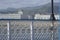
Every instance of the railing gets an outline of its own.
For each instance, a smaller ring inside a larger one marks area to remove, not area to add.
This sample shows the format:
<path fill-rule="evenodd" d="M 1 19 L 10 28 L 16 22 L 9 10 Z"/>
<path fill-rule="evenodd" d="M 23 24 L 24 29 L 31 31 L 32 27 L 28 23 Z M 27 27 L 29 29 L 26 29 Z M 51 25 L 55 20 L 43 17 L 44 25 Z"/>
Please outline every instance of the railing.
<path fill-rule="evenodd" d="M 54 24 L 53 34 L 52 33 L 51 29 L 50 31 L 51 25 L 52 24 L 50 20 L 17 20 L 19 19 L 15 20 L 11 20 L 7 19 L 9 20 L 0 20 L 0 40 L 52 40 L 52 39 L 56 40 L 60 39 L 58 37 L 58 28 L 60 25 L 60 21 L 58 20 L 55 21 Z M 53 39 L 52 36 L 52 34 L 53 35 Z"/>

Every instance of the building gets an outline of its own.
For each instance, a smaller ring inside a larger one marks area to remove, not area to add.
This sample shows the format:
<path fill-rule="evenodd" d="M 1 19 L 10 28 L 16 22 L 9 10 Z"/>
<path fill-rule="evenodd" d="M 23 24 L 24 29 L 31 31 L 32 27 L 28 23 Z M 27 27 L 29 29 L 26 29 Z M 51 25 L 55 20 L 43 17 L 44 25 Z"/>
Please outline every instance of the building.
<path fill-rule="evenodd" d="M 50 15 L 45 15 L 35 14 L 34 20 L 35 19 L 50 19 Z M 60 19 L 59 17 L 60 15 L 55 15 L 56 20 L 57 19 Z"/>
<path fill-rule="evenodd" d="M 35 18 L 31 15 L 27 15 L 23 14 L 22 16 L 21 14 L 21 19 L 33 19 Z"/>
<path fill-rule="evenodd" d="M 23 15 L 23 13 L 20 9 L 18 12 L 8 13 L 2 14 L 1 12 L 0 17 L 0 19 L 21 19 L 21 15 Z"/>

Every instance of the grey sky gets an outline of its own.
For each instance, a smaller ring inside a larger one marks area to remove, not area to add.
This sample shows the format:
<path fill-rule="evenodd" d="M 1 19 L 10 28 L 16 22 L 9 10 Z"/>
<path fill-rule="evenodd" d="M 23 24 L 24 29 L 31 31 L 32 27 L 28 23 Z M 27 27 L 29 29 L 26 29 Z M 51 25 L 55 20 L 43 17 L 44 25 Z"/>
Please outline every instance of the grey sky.
<path fill-rule="evenodd" d="M 51 0 L 0 0 L 0 9 L 4 8 L 2 9 L 10 7 L 17 8 L 26 7 L 33 6 L 37 6 L 45 4 L 49 2 L 51 2 Z M 55 2 L 59 2 L 59 0 L 54 0 Z"/>

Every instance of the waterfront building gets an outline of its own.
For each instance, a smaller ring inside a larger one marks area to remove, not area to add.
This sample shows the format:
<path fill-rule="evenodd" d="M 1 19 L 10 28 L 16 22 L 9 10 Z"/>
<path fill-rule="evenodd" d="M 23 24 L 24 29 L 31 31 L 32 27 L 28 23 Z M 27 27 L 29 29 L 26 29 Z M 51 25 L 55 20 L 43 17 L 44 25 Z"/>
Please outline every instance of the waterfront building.
<path fill-rule="evenodd" d="M 35 19 L 50 19 L 50 15 L 45 15 L 35 14 L 34 20 Z M 55 15 L 56 20 L 57 19 L 60 19 L 60 15 Z"/>
<path fill-rule="evenodd" d="M 18 12 L 8 13 L 10 12 L 6 13 L 2 14 L 4 13 L 0 13 L 0 19 L 21 19 L 21 15 L 23 15 L 23 13 L 20 9 Z"/>

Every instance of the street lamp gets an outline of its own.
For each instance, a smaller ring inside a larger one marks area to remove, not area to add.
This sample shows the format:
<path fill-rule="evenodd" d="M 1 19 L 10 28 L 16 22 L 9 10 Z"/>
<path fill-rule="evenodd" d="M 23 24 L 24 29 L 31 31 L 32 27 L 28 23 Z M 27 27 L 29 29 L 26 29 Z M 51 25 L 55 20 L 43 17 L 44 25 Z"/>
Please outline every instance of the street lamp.
<path fill-rule="evenodd" d="M 54 21 L 56 20 L 54 14 L 54 7 L 53 9 L 54 5 L 53 4 L 53 0 L 51 0 L 51 9 L 52 13 L 50 17 L 50 19 L 52 22 L 50 29 L 52 34 L 52 36 L 51 40 L 54 40 Z"/>

